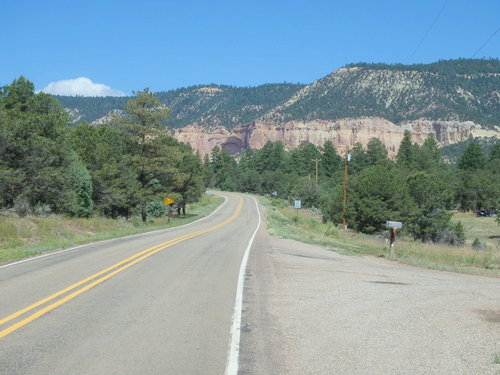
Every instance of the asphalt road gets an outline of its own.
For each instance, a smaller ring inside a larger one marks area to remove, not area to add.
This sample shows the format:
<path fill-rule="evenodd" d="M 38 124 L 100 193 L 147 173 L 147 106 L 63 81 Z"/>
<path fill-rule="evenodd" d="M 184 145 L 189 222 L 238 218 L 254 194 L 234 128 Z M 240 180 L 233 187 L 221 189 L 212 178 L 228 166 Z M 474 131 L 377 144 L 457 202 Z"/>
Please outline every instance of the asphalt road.
<path fill-rule="evenodd" d="M 0 268 L 0 374 L 52 374 L 223 374 L 226 365 L 240 264 L 253 232 L 259 223 L 254 199 L 242 195 L 228 194 L 226 203 L 211 217 L 183 227 L 100 243 Z"/>

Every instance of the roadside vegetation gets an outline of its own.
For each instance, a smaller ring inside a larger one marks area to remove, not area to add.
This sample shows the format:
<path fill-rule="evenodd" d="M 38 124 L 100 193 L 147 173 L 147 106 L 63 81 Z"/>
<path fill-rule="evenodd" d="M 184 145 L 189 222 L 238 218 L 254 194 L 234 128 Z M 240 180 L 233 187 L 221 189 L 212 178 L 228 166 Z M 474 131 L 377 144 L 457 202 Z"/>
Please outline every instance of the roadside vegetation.
<path fill-rule="evenodd" d="M 499 355 L 498 353 L 494 355 L 493 359 L 493 363 L 496 364 L 500 365 L 500 353 Z"/>
<path fill-rule="evenodd" d="M 139 92 L 126 103 L 123 114 L 115 116 L 109 124 L 97 126 L 83 123 L 72 128 L 67 114 L 57 101 L 49 95 L 35 92 L 33 83 L 21 76 L 10 85 L 0 88 L 0 208 L 13 210 L 20 215 L 37 215 L 60 214 L 75 217 L 89 217 L 102 216 L 114 218 L 123 217 L 129 218 L 139 213 L 145 223 L 152 205 L 160 205 L 165 196 L 173 199 L 182 210 L 186 204 L 196 202 L 205 190 L 201 159 L 188 145 L 178 142 L 168 134 L 168 129 L 162 124 L 170 113 L 148 89 Z"/>
<path fill-rule="evenodd" d="M 288 150 L 279 142 L 267 142 L 261 150 L 246 149 L 237 161 L 225 151 L 215 147 L 210 155 L 205 155 L 204 166 L 208 186 L 226 190 L 274 196 L 289 201 L 300 200 L 304 208 L 314 208 L 321 212 L 322 222 L 342 223 L 345 218 L 351 228 L 360 233 L 376 235 L 385 231 L 387 221 L 403 222 L 405 232 L 414 240 L 461 247 L 467 239 L 463 224 L 458 220 L 452 220 L 453 212 L 473 212 L 491 218 L 500 207 L 500 142 L 495 141 L 487 156 L 477 142 L 470 142 L 460 156 L 456 164 L 444 162 L 437 143 L 433 137 L 427 138 L 421 145 L 413 141 L 410 132 L 406 131 L 394 160 L 390 159 L 383 143 L 377 138 L 372 138 L 365 147 L 358 143 L 341 157 L 330 140 L 321 147 L 303 141 L 296 149 Z"/>
<path fill-rule="evenodd" d="M 223 198 L 211 195 L 204 195 L 198 202 L 190 204 L 188 208 L 188 214 L 179 216 L 175 213 L 171 216 L 149 217 L 145 224 L 140 216 L 133 216 L 128 219 L 121 217 L 116 219 L 99 216 L 88 218 L 82 218 L 51 214 L 46 216 L 32 215 L 21 217 L 13 211 L 4 210 L 0 212 L 0 263 L 33 256 L 48 251 L 96 241 L 120 237 L 183 225 L 199 219 L 209 214 L 223 202 Z"/>
<path fill-rule="evenodd" d="M 500 240 L 498 236 L 498 225 L 493 218 L 486 218 L 476 217 L 471 213 L 455 214 L 453 221 L 458 219 L 464 223 L 465 234 L 479 237 L 485 246 L 481 248 L 472 246 L 474 241 L 467 240 L 463 246 L 452 246 L 412 239 L 407 233 L 397 237 L 394 248 L 394 255 L 390 254 L 387 231 L 369 235 L 350 230 L 346 231 L 339 229 L 331 222 L 323 223 L 321 215 L 316 209 L 300 209 L 298 213 L 287 201 L 278 198 L 260 197 L 260 202 L 265 211 L 268 222 L 269 233 L 279 237 L 292 239 L 308 243 L 320 245 L 345 255 L 370 255 L 389 259 L 410 265 L 426 268 L 481 275 L 500 277 Z"/>

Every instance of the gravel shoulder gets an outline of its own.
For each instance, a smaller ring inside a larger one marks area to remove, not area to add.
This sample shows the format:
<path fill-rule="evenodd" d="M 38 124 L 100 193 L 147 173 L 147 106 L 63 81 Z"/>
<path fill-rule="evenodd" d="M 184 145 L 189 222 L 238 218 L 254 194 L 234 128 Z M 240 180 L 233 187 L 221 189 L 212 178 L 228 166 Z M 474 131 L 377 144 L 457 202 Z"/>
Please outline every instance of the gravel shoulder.
<path fill-rule="evenodd" d="M 345 256 L 317 246 L 269 236 L 264 224 L 259 233 L 248 262 L 244 305 L 240 361 L 240 374 L 479 374 L 500 374 L 500 365 L 494 363 L 494 356 L 500 353 L 500 279 L 415 268 L 373 257 Z"/>

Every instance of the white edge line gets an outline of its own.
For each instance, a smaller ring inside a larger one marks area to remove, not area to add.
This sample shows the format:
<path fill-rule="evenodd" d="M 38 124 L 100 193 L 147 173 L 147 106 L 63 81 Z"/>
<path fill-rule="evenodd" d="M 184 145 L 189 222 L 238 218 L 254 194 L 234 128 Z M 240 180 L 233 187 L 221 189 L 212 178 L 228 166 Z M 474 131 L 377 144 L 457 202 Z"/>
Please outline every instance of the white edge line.
<path fill-rule="evenodd" d="M 249 253 L 261 224 L 261 216 L 257 200 L 253 197 L 251 197 L 254 201 L 257 209 L 258 217 L 258 224 L 248 244 L 241 262 L 238 279 L 236 295 L 230 335 L 229 351 L 226 364 L 225 375 L 237 375 L 239 364 L 239 352 L 240 344 L 241 324 L 243 293 L 244 282 Z"/>
<path fill-rule="evenodd" d="M 203 220 L 207 219 L 213 215 L 221 209 L 225 205 L 227 201 L 227 196 L 217 194 L 213 193 L 224 198 L 224 202 L 215 210 L 209 215 L 201 218 L 189 223 L 174 227 L 146 232 L 120 237 L 89 243 L 69 248 L 51 252 L 44 254 L 32 257 L 0 266 L 0 269 L 12 266 L 46 257 L 53 256 L 62 253 L 70 251 L 79 249 L 84 247 L 101 244 L 118 240 L 131 238 L 146 235 L 152 234 L 163 231 L 167 231 L 191 225 Z"/>

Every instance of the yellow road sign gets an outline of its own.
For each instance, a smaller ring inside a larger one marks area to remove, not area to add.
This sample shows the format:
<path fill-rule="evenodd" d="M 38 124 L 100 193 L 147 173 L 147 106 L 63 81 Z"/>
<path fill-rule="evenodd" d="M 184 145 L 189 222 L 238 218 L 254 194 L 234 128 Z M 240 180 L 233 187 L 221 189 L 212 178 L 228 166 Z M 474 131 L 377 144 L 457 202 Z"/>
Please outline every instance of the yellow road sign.
<path fill-rule="evenodd" d="M 173 199 L 167 197 L 165 198 L 164 199 L 164 205 L 169 205 L 175 202 Z"/>

